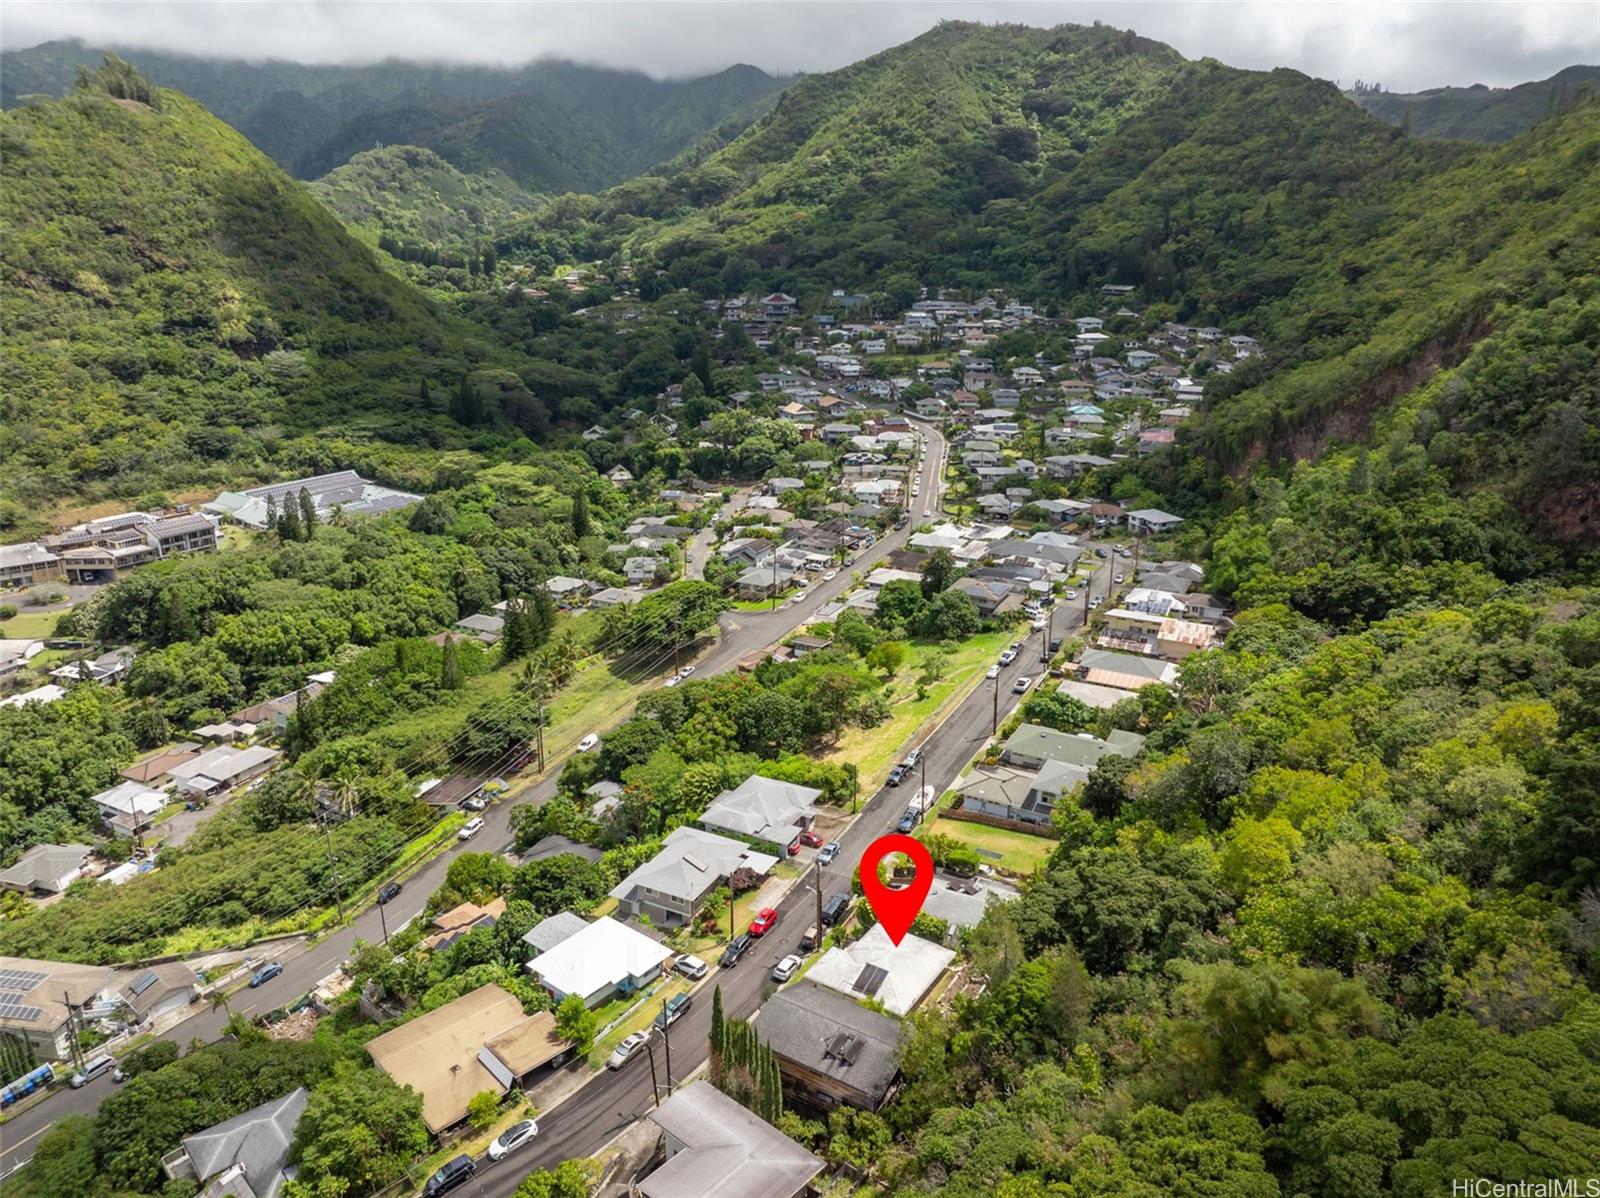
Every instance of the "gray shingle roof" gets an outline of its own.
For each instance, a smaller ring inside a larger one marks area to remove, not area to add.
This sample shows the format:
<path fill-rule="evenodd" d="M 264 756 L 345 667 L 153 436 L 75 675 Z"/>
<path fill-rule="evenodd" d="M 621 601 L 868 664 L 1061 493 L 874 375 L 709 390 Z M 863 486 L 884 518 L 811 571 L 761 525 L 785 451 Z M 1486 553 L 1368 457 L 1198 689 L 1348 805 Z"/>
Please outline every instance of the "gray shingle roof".
<path fill-rule="evenodd" d="M 697 1081 L 679 1090 L 648 1116 L 681 1148 L 638 1185 L 643 1198 L 794 1198 L 823 1167 L 822 1161 L 705 1081 Z"/>
<path fill-rule="evenodd" d="M 257 1198 L 276 1198 L 285 1179 L 284 1171 L 296 1125 L 308 1102 L 308 1091 L 302 1086 L 279 1098 L 263 1104 L 183 1140 L 182 1144 L 202 1182 L 236 1164 L 240 1165 Z"/>
<path fill-rule="evenodd" d="M 899 1071 L 900 1021 L 868 1009 L 840 993 L 806 982 L 779 990 L 760 1011 L 755 1022 L 759 1036 L 778 1055 L 869 1096 L 875 1106 L 882 1101 Z"/>
<path fill-rule="evenodd" d="M 527 932 L 521 939 L 540 952 L 548 951 L 588 926 L 588 921 L 575 913 L 564 911 L 546 918 Z"/>

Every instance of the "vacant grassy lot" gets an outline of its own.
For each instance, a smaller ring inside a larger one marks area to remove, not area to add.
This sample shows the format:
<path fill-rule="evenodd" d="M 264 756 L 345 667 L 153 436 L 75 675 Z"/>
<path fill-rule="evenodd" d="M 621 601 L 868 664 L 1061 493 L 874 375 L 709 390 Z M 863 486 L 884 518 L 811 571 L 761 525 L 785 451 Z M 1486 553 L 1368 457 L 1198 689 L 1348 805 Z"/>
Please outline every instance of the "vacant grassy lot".
<path fill-rule="evenodd" d="M 1055 849 L 1057 842 L 1044 837 L 959 819 L 939 818 L 931 827 L 933 831 L 968 845 L 978 851 L 984 862 L 1019 874 L 1031 873 L 1040 867 Z"/>
<path fill-rule="evenodd" d="M 863 794 L 871 793 L 882 784 L 890 769 L 921 729 L 964 700 L 1016 634 L 1013 627 L 974 636 L 960 645 L 948 660 L 944 677 L 928 685 L 923 698 L 917 698 L 916 683 L 925 649 L 919 646 L 891 684 L 891 717 L 874 728 L 851 728 L 841 737 L 837 746 L 827 755 L 829 760 L 855 763 L 860 773 Z"/>

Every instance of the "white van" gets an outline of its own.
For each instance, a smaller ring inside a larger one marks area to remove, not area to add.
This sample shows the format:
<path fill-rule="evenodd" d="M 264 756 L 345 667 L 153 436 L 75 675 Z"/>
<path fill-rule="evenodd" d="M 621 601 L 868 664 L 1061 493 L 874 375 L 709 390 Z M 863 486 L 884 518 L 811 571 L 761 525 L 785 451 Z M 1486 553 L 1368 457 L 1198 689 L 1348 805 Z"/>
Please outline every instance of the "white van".
<path fill-rule="evenodd" d="M 117 1065 L 113 1057 L 107 1054 L 101 1054 L 88 1061 L 82 1070 L 71 1077 L 69 1081 L 69 1086 L 74 1089 L 81 1088 L 101 1075 L 110 1071 Z"/>

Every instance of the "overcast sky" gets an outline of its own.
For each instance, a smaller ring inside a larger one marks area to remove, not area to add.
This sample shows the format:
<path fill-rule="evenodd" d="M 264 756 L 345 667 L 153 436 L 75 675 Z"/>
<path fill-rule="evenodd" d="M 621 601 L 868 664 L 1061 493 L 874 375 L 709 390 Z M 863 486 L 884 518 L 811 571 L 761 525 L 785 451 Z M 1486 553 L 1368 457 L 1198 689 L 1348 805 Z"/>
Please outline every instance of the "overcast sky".
<path fill-rule="evenodd" d="M 511 64 L 551 55 L 644 71 L 658 77 L 704 74 L 741 61 L 781 73 L 830 70 L 916 36 L 943 17 L 1046 25 L 1099 20 L 1168 42 L 1189 58 L 1210 56 L 1245 69 L 1287 66 L 1347 84 L 1359 77 L 1399 91 L 1478 82 L 1500 86 L 1546 77 L 1567 64 L 1600 62 L 1600 5 L 1593 0 L 1571 2 L 1459 2 L 1245 3 L 1121 3 L 883 0 L 869 4 L 762 0 L 758 2 L 537 4 L 418 0 L 411 3 L 253 2 L 140 3 L 133 0 L 8 0 L 0 9 L 0 45 L 13 50 L 55 38 L 76 37 L 101 45 L 307 62 L 370 62 L 384 57 Z"/>

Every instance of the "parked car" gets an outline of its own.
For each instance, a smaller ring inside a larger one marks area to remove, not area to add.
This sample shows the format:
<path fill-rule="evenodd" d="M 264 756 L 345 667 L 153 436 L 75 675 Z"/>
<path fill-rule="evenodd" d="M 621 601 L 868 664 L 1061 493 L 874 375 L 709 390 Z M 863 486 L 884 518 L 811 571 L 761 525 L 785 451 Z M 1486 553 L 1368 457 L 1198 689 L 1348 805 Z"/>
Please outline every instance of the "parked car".
<path fill-rule="evenodd" d="M 485 810 L 489 804 L 488 798 L 481 795 L 475 795 L 464 800 L 461 805 L 467 811 L 477 812 Z"/>
<path fill-rule="evenodd" d="M 667 679 L 664 684 L 666 688 L 672 688 L 676 687 L 682 683 L 683 679 L 680 675 L 674 674 Z"/>
<path fill-rule="evenodd" d="M 685 954 L 677 958 L 674 968 L 682 975 L 693 980 L 704 977 L 708 971 L 708 964 L 701 959 L 691 954 Z"/>
<path fill-rule="evenodd" d="M 991 680 L 998 677 L 1000 670 L 1000 666 L 997 664 L 991 666 L 986 673 L 986 678 Z"/>
<path fill-rule="evenodd" d="M 915 806 L 907 809 L 897 824 L 897 831 L 902 834 L 909 834 L 922 820 L 921 812 Z"/>
<path fill-rule="evenodd" d="M 891 769 L 887 779 L 887 785 L 891 787 L 898 787 L 901 783 L 908 771 L 906 767 L 902 764 L 898 764 Z"/>
<path fill-rule="evenodd" d="M 923 753 L 922 748 L 915 748 L 909 752 L 903 762 L 907 769 L 915 768 L 920 761 Z"/>
<path fill-rule="evenodd" d="M 590 752 L 598 748 L 601 743 L 601 739 L 597 733 L 590 733 L 581 739 L 576 746 L 578 752 Z"/>
<path fill-rule="evenodd" d="M 606 1064 L 608 1069 L 615 1070 L 620 1069 L 643 1049 L 648 1039 L 649 1033 L 645 1031 L 636 1031 L 621 1040 L 608 1058 Z"/>
<path fill-rule="evenodd" d="M 820 944 L 820 928 L 814 924 L 809 926 L 807 930 L 802 936 L 799 947 L 802 952 L 811 952 Z"/>
<path fill-rule="evenodd" d="M 462 1154 L 449 1161 L 434 1173 L 426 1184 L 424 1192 L 427 1198 L 434 1198 L 455 1188 L 476 1174 L 476 1162 L 470 1155 Z"/>
<path fill-rule="evenodd" d="M 88 1061 L 83 1068 L 69 1079 L 69 1087 L 75 1089 L 83 1087 L 96 1078 L 116 1068 L 116 1060 L 108 1054 L 100 1054 Z"/>
<path fill-rule="evenodd" d="M 1117 573 L 1114 577 L 1114 583 L 1119 585 L 1125 582 L 1125 575 L 1122 573 Z"/>
<path fill-rule="evenodd" d="M 823 578 L 824 581 L 830 581 L 837 577 L 837 570 L 829 570 L 824 573 Z"/>
<path fill-rule="evenodd" d="M 1051 640 L 1048 647 L 1050 653 L 1056 653 L 1060 648 L 1062 643 L 1062 639 L 1058 637 Z"/>
<path fill-rule="evenodd" d="M 1036 631 L 1041 631 L 1046 629 L 1048 625 L 1048 621 L 1045 617 L 1041 616 L 1031 622 L 1032 629 Z"/>
<path fill-rule="evenodd" d="M 402 892 L 402 886 L 397 882 L 391 881 L 384 884 L 377 893 L 377 900 L 379 904 L 386 904 L 396 898 Z"/>
<path fill-rule="evenodd" d="M 1014 649 L 1008 648 L 999 655 L 998 664 L 1002 667 L 1008 666 L 1016 660 L 1017 653 Z"/>
<path fill-rule="evenodd" d="M 841 848 L 840 844 L 835 840 L 824 845 L 818 855 L 818 861 L 823 865 L 831 864 L 838 854 Z"/>
<path fill-rule="evenodd" d="M 475 817 L 464 824 L 458 834 L 458 839 L 462 841 L 470 840 L 484 827 L 485 821 L 480 817 Z"/>
<path fill-rule="evenodd" d="M 1103 547 L 1097 547 L 1095 550 L 1095 555 L 1100 558 L 1103 559 L 1107 558 L 1107 553 Z"/>
<path fill-rule="evenodd" d="M 824 840 L 821 834 L 811 827 L 802 832 L 799 839 L 801 844 L 808 847 L 816 848 L 820 847 L 824 844 Z"/>
<path fill-rule="evenodd" d="M 851 899 L 849 895 L 844 893 L 838 893 L 831 896 L 824 905 L 821 915 L 823 927 L 831 927 L 836 925 L 848 911 L 851 905 Z"/>
<path fill-rule="evenodd" d="M 659 1027 L 665 1028 L 676 1022 L 692 1005 L 693 998 L 691 994 L 683 993 L 674 996 L 667 1000 L 662 1011 L 657 1014 L 654 1022 Z"/>
<path fill-rule="evenodd" d="M 802 958 L 792 954 L 786 956 L 775 965 L 771 974 L 771 978 L 774 982 L 783 983 L 789 981 L 799 969 L 803 963 Z"/>
<path fill-rule="evenodd" d="M 530 1142 L 538 1133 L 537 1123 L 532 1119 L 520 1121 L 512 1125 L 491 1143 L 488 1149 L 488 1155 L 491 1160 L 497 1161 L 502 1159 L 514 1150 Z"/>
<path fill-rule="evenodd" d="M 796 591 L 791 599 L 791 603 L 798 604 L 805 601 L 808 597 L 808 591 L 804 590 Z"/>
<path fill-rule="evenodd" d="M 774 928 L 779 920 L 779 914 L 776 908 L 766 907 L 759 910 L 749 925 L 749 935 L 756 937 L 763 936 Z"/>
<path fill-rule="evenodd" d="M 1073 589 L 1069 589 L 1064 593 L 1064 598 L 1068 600 L 1075 600 L 1078 596 L 1077 590 Z"/>
<path fill-rule="evenodd" d="M 281 963 L 274 961 L 259 967 L 252 975 L 248 984 L 249 988 L 256 988 L 278 976 L 284 971 Z"/>
<path fill-rule="evenodd" d="M 678 677 L 686 679 L 695 672 L 696 666 L 691 663 L 678 670 Z"/>
<path fill-rule="evenodd" d="M 1032 678 L 1028 676 L 1020 676 L 1013 685 L 1013 692 L 1019 694 L 1026 693 L 1032 684 Z"/>
<path fill-rule="evenodd" d="M 748 950 L 755 941 L 747 934 L 741 934 L 733 939 L 725 949 L 719 961 L 720 968 L 732 968 Z"/>

